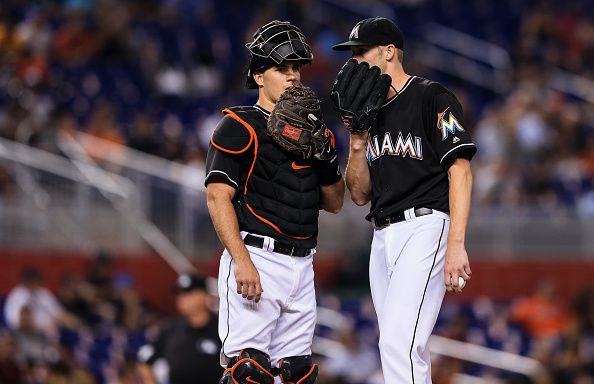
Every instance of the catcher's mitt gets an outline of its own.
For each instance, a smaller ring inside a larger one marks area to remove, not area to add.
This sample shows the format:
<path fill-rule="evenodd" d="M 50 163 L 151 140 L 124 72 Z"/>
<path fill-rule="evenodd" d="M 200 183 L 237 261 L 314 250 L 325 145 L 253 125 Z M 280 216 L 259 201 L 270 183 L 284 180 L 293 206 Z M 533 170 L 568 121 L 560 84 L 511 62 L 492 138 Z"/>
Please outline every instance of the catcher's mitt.
<path fill-rule="evenodd" d="M 331 133 L 324 124 L 321 110 L 320 101 L 311 88 L 300 84 L 292 86 L 285 90 L 274 107 L 267 124 L 267 133 L 284 149 L 305 159 L 313 157 L 323 161 L 327 155 L 331 138 Z"/>
<path fill-rule="evenodd" d="M 363 132 L 369 130 L 375 122 L 379 108 L 382 106 L 386 99 L 388 91 L 392 81 L 390 76 L 386 74 L 381 74 L 379 69 L 376 65 L 370 68 L 368 63 L 364 62 L 359 63 L 353 59 L 349 59 L 342 68 L 338 74 L 333 86 L 331 94 L 332 99 L 339 111 L 347 128 L 352 132 L 357 133 Z"/>

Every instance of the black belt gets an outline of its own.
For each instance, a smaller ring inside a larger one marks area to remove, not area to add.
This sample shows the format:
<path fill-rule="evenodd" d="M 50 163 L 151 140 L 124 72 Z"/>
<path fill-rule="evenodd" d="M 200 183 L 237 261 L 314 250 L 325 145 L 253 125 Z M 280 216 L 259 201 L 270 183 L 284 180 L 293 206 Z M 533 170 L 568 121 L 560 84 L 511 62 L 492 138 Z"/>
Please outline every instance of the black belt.
<path fill-rule="evenodd" d="M 375 228 L 383 228 L 391 224 L 401 222 L 406 220 L 405 211 L 401 211 L 393 215 L 391 215 L 381 219 L 371 218 L 371 222 L 372 222 Z M 414 209 L 415 218 L 416 217 L 432 214 L 434 210 L 427 208 L 418 208 Z"/>
<path fill-rule="evenodd" d="M 274 247 L 273 252 L 280 253 L 286 255 L 298 257 L 304 257 L 310 255 L 312 250 L 311 248 L 305 248 L 292 246 L 292 245 L 274 240 Z M 264 238 L 256 236 L 249 234 L 247 234 L 244 239 L 245 245 L 261 248 L 265 247 L 264 246 Z"/>

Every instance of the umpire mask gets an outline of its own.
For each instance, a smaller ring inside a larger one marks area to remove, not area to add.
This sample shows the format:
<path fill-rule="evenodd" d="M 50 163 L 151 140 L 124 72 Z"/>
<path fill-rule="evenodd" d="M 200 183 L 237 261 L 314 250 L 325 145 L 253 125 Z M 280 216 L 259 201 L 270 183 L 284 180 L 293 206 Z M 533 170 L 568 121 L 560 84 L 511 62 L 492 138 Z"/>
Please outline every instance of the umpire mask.
<path fill-rule="evenodd" d="M 278 65 L 286 61 L 295 61 L 307 64 L 313 62 L 313 55 L 311 49 L 307 43 L 304 35 L 299 28 L 287 22 L 275 20 L 266 24 L 257 30 L 253 36 L 254 40 L 246 44 L 246 48 L 250 51 L 250 60 L 247 71 L 246 86 L 249 89 L 257 89 L 258 87 L 253 77 L 254 72 L 261 72 L 273 66 Z"/>

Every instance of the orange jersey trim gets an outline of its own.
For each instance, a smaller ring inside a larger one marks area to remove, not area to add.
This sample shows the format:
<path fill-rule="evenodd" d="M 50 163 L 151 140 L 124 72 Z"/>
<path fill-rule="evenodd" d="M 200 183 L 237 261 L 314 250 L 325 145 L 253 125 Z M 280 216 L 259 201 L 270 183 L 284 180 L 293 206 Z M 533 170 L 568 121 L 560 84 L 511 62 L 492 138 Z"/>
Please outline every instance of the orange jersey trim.
<path fill-rule="evenodd" d="M 312 236 L 293 236 L 286 234 L 280 230 L 280 228 L 273 223 L 266 219 L 258 215 L 248 203 L 246 203 L 246 205 L 252 214 L 261 221 L 273 228 L 274 230 L 283 235 L 292 238 L 300 240 L 302 240 L 310 238 Z"/>
<path fill-rule="evenodd" d="M 251 137 L 250 144 L 253 138 L 254 144 L 254 158 L 248 173 L 244 188 L 244 196 L 248 195 L 247 194 L 247 189 L 248 183 L 252 173 L 257 159 L 258 147 L 258 139 L 255 131 L 253 127 L 248 123 L 232 111 L 228 109 L 224 109 L 223 112 L 227 113 L 230 117 L 241 123 L 250 133 Z M 266 219 L 258 215 L 247 202 L 246 205 L 252 214 L 259 220 L 263 222 L 271 227 L 276 231 L 284 236 L 300 240 L 308 239 L 312 235 L 303 237 L 297 236 L 291 236 L 286 234 L 282 232 L 278 226 Z"/>
<path fill-rule="evenodd" d="M 223 112 L 226 112 L 229 116 L 243 125 L 250 133 L 251 138 L 250 139 L 250 146 L 253 140 L 254 144 L 254 158 L 248 173 L 244 188 L 244 195 L 247 195 L 247 187 L 249 179 L 253 171 L 257 157 L 258 149 L 258 141 L 256 133 L 253 127 L 248 123 L 232 111 L 228 109 L 224 109 Z"/>
<path fill-rule="evenodd" d="M 224 109 L 223 112 L 231 116 L 230 117 L 239 122 L 250 132 L 250 139 L 247 145 L 243 148 L 239 150 L 235 151 L 227 149 L 215 143 L 213 138 L 215 134 L 211 135 L 210 141 L 213 146 L 219 150 L 227 153 L 234 154 L 240 154 L 246 151 L 251 145 L 254 140 L 255 134 L 254 130 L 248 123 L 244 121 L 240 118 L 234 113 L 228 109 Z"/>

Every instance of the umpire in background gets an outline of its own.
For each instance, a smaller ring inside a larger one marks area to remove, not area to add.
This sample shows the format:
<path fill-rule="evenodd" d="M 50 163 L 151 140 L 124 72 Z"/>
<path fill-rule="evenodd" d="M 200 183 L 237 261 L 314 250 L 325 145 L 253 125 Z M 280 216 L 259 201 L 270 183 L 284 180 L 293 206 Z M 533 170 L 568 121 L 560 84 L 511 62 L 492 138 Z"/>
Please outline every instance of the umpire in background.
<path fill-rule="evenodd" d="M 221 346 L 218 336 L 218 318 L 212 313 L 207 304 L 208 296 L 205 277 L 194 274 L 184 274 L 179 276 L 177 283 L 176 305 L 180 316 L 170 320 L 162 326 L 153 342 L 142 347 L 138 352 L 139 370 L 145 383 L 150 384 L 158 383 L 153 370 L 153 364 L 160 359 L 164 359 L 167 363 L 169 368 L 169 384 L 217 383 L 223 371 L 219 364 L 219 353 Z"/>
<path fill-rule="evenodd" d="M 470 161 L 477 150 L 463 122 L 462 109 L 455 95 L 438 83 L 405 73 L 402 62 L 404 49 L 403 37 L 397 26 L 388 19 L 377 17 L 358 22 L 351 32 L 348 41 L 334 46 L 335 50 L 350 50 L 353 56 L 343 67 L 333 87 L 333 99 L 350 131 L 350 152 L 346 175 L 346 182 L 354 202 L 361 206 L 371 202 L 368 218 L 375 227 L 370 259 L 370 276 L 371 292 L 378 319 L 380 335 L 379 345 L 385 384 L 431 383 L 430 355 L 427 343 L 436 321 L 446 291 L 459 291 L 470 277 L 471 271 L 465 245 L 465 234 L 470 208 L 472 181 Z"/>

